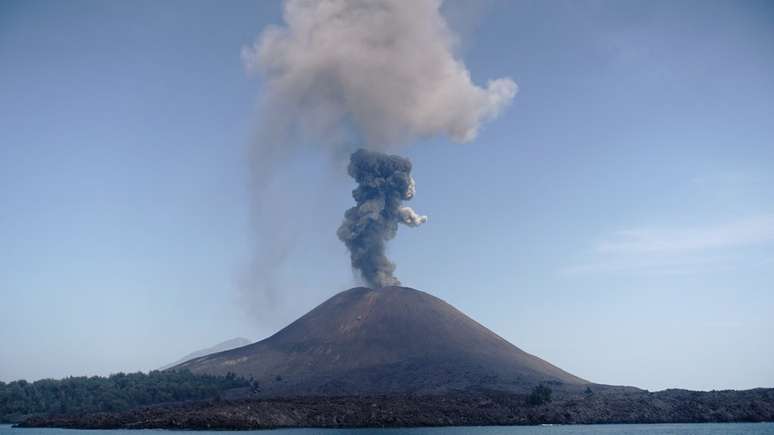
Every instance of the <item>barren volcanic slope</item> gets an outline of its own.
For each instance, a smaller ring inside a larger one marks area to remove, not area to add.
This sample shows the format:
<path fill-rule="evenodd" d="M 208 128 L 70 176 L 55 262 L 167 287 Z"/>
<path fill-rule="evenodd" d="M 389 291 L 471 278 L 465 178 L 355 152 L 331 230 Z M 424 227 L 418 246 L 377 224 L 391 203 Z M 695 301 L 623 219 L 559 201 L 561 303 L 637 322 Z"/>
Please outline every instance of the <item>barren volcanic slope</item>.
<path fill-rule="evenodd" d="M 247 345 L 252 342 L 246 338 L 238 337 L 220 343 L 205 349 L 202 349 L 192 352 L 176 361 L 160 368 L 159 370 L 164 370 L 181 364 L 187 361 L 197 358 L 215 353 L 233 349 Z"/>
<path fill-rule="evenodd" d="M 549 382 L 555 387 L 576 389 L 587 382 L 521 350 L 443 301 L 427 293 L 404 287 L 391 287 L 376 289 L 358 287 L 339 293 L 269 338 L 247 346 L 194 359 L 175 367 L 188 369 L 195 373 L 224 374 L 230 372 L 258 380 L 262 396 L 373 394 L 406 392 L 429 393 L 465 389 L 492 389 L 522 393 L 540 382 Z"/>

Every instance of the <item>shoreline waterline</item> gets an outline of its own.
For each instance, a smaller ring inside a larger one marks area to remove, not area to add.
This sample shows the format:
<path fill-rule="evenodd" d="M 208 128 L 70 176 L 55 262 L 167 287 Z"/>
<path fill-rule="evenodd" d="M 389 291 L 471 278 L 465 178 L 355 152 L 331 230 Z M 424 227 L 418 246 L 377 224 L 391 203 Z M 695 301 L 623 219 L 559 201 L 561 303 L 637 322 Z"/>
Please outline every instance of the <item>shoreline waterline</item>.
<path fill-rule="evenodd" d="M 303 434 L 307 435 L 322 434 L 328 435 L 345 434 L 356 435 L 391 434 L 432 435 L 450 433 L 454 434 L 489 435 L 530 435 L 534 434 L 549 435 L 580 435 L 603 434 L 640 435 L 774 435 L 774 422 L 756 422 L 754 423 L 724 423 L 622 424 L 510 426 L 458 426 L 436 427 L 390 428 L 286 428 L 243 431 L 247 432 L 264 432 L 268 430 L 273 434 L 280 435 Z M 0 424 L 0 435 L 52 435 L 64 431 L 71 435 L 92 435 L 124 433 L 137 433 L 132 429 L 74 429 L 52 428 L 16 428 L 9 424 Z M 222 430 L 190 430 L 142 429 L 142 433 L 147 435 L 155 432 L 160 434 L 172 432 L 222 433 Z"/>

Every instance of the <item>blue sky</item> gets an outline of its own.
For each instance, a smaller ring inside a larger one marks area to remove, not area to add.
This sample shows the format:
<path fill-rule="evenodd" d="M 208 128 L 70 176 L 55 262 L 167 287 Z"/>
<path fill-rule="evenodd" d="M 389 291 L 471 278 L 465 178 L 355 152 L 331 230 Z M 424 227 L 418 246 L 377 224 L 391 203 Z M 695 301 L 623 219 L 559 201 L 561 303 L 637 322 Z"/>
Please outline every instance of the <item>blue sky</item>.
<path fill-rule="evenodd" d="M 508 75 L 520 85 L 513 103 L 497 120 L 485 125 L 475 143 L 459 145 L 443 139 L 425 140 L 403 150 L 413 161 L 418 193 L 410 205 L 431 219 L 423 228 L 400 230 L 389 251 L 403 283 L 441 297 L 520 347 L 590 381 L 650 388 L 747 388 L 774 384 L 774 252 L 774 5 L 765 1 L 655 1 L 519 2 L 493 1 L 475 5 L 449 2 L 443 8 L 462 40 L 459 51 L 476 83 Z M 0 13 L 0 381 L 153 369 L 194 350 L 237 336 L 262 339 L 333 294 L 354 285 L 346 251 L 334 233 L 350 204 L 351 181 L 314 153 L 299 158 L 281 173 L 275 207 L 291 218 L 293 241 L 276 277 L 280 292 L 273 302 L 249 303 L 243 283 L 255 251 L 247 150 L 256 133 L 261 81 L 246 75 L 239 54 L 268 23 L 281 24 L 281 3 L 174 1 L 103 2 L 4 1 Z"/>

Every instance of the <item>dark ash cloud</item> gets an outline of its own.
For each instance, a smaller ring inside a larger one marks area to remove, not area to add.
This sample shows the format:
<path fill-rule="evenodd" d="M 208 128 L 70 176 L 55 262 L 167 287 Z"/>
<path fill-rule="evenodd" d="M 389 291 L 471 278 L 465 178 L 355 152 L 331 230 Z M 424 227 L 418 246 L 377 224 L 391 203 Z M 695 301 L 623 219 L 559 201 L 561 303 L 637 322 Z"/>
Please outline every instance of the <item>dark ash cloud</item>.
<path fill-rule="evenodd" d="M 351 155 L 348 171 L 349 175 L 359 184 L 352 194 L 357 205 L 346 211 L 344 220 L 337 232 L 339 239 L 343 241 L 350 251 L 352 267 L 360 272 L 364 281 L 370 286 L 376 288 L 401 284 L 394 275 L 395 265 L 386 256 L 386 242 L 396 236 L 399 222 L 412 227 L 426 222 L 427 217 L 416 214 L 411 208 L 402 205 L 403 201 L 411 199 L 415 193 L 415 183 L 410 174 L 412 167 L 411 163 L 407 158 L 359 149 Z"/>

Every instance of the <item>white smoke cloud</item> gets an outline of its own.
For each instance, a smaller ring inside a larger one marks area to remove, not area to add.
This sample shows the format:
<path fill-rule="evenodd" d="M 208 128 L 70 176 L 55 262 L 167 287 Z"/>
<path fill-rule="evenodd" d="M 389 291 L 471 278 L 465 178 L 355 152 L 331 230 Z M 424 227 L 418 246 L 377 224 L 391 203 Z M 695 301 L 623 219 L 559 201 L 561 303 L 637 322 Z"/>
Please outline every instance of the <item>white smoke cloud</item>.
<path fill-rule="evenodd" d="M 253 46 L 243 48 L 242 57 L 248 71 L 261 74 L 265 79 L 264 129 L 271 129 L 271 143 L 263 146 L 291 146 L 305 140 L 347 151 L 363 146 L 377 150 L 384 150 L 407 143 L 419 137 L 445 135 L 458 142 L 469 142 L 475 138 L 482 123 L 495 117 L 512 99 L 517 91 L 517 85 L 509 78 L 490 80 L 485 88 L 476 86 L 464 64 L 452 54 L 455 38 L 439 10 L 441 1 L 435 0 L 287 0 L 284 9 L 285 26 L 266 28 Z M 303 140 L 276 141 L 298 134 Z"/>
<path fill-rule="evenodd" d="M 411 227 L 415 227 L 427 222 L 427 216 L 417 214 L 412 208 L 408 207 L 400 207 L 399 211 L 402 223 L 406 225 Z"/>

